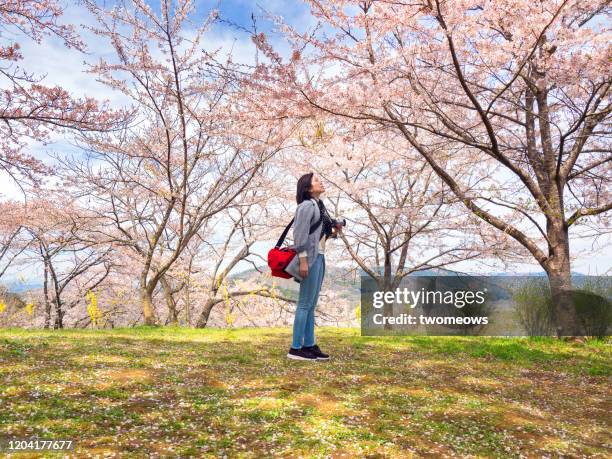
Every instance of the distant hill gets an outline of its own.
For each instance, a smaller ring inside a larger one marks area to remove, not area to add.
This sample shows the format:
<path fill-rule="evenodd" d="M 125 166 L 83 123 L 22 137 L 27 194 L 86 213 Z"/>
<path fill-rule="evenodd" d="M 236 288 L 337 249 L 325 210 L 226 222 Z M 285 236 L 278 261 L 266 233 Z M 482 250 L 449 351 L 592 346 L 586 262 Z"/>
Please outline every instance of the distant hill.
<path fill-rule="evenodd" d="M 360 268 L 356 270 L 347 270 L 345 268 L 327 265 L 326 268 L 326 276 L 343 279 L 355 279 L 355 282 L 359 283 L 359 276 L 367 274 Z M 463 273 L 442 268 L 432 268 L 412 273 L 408 276 L 446 276 L 463 275 Z M 496 276 L 523 276 L 546 277 L 546 273 L 542 271 L 522 273 L 518 272 L 504 271 L 506 272 L 496 272 L 479 275 Z M 250 279 L 261 274 L 254 267 L 240 272 L 230 275 L 230 279 Z M 572 278 L 582 278 L 589 276 L 582 273 L 571 271 Z M 264 273 L 269 273 L 269 269 L 267 265 L 262 265 L 257 268 Z M 289 281 L 297 285 L 298 284 L 291 280 Z"/>
<path fill-rule="evenodd" d="M 354 270 L 347 270 L 346 268 L 328 265 L 326 268 L 326 277 L 328 280 L 333 279 L 335 286 L 350 289 L 359 289 L 360 282 L 359 277 L 366 272 L 360 269 Z M 42 289 L 43 285 L 42 281 L 36 280 L 28 280 L 24 281 L 13 278 L 9 278 L 5 280 L 0 278 L 0 285 L 6 288 L 8 292 L 19 294 L 34 290 Z M 452 276 L 458 273 L 455 271 L 438 268 L 420 271 L 409 276 Z M 236 279 L 240 280 L 253 279 L 262 275 L 254 267 L 246 270 L 230 275 L 230 279 Z M 530 276 L 543 277 L 547 274 L 543 272 L 515 273 L 517 272 L 499 272 L 487 274 L 489 276 Z M 274 278 L 278 284 L 290 290 L 298 290 L 299 284 L 291 279 L 285 280 L 278 278 Z M 572 278 L 584 278 L 589 276 L 582 273 L 576 272 L 572 272 Z M 267 265 L 262 265 L 257 268 L 264 273 L 269 273 L 269 269 Z"/>
<path fill-rule="evenodd" d="M 493 276 L 525 276 L 544 277 L 548 275 L 543 271 L 539 271 L 537 272 L 518 273 L 514 272 L 500 272 L 488 274 L 486 275 Z M 572 271 L 571 274 L 572 277 L 587 277 L 588 275 L 581 273 Z"/>
<path fill-rule="evenodd" d="M 24 281 L 17 279 L 12 278 L 7 280 L 1 279 L 0 281 L 0 285 L 6 288 L 8 292 L 18 294 L 27 292 L 31 290 L 37 290 L 43 288 L 43 282 L 36 280 L 28 280 Z"/>
<path fill-rule="evenodd" d="M 463 273 L 457 271 L 441 268 L 432 268 L 409 274 L 412 276 L 444 276 L 463 275 Z M 326 268 L 326 273 L 334 274 L 343 277 L 349 276 L 359 278 L 360 275 L 367 274 L 360 267 L 356 270 L 348 270 L 344 268 L 328 265 Z M 543 271 L 528 272 L 524 273 L 508 271 L 502 271 L 500 272 L 495 272 L 479 275 L 496 276 L 528 276 L 545 277 L 546 273 Z M 259 274 L 253 267 L 244 271 L 230 275 L 230 278 L 241 279 L 246 279 Z M 572 271 L 572 277 L 587 277 L 587 274 Z M 262 265 L 257 268 L 264 273 L 269 273 L 269 269 L 267 265 Z M 383 268 L 379 268 L 380 273 Z"/>

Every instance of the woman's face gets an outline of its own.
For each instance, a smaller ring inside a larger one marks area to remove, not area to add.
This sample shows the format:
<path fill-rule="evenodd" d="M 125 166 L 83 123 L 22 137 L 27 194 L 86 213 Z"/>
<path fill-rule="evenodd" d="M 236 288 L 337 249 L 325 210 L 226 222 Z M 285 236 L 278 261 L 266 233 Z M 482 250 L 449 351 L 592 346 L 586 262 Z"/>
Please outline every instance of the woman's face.
<path fill-rule="evenodd" d="M 311 185 L 310 192 L 313 194 L 319 194 L 324 192 L 325 188 L 322 182 L 317 174 L 314 174 L 311 181 Z"/>

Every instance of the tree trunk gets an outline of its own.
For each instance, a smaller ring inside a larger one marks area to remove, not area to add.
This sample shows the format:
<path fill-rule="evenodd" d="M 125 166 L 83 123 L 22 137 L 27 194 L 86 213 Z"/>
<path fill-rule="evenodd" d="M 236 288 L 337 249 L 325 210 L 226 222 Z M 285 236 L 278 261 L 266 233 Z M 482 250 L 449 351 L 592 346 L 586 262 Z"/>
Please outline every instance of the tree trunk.
<path fill-rule="evenodd" d="M 185 306 L 186 322 L 188 327 L 191 327 L 191 319 L 190 298 L 190 285 L 189 278 L 188 278 L 185 295 Z"/>
<path fill-rule="evenodd" d="M 206 302 L 202 311 L 198 319 L 196 326 L 198 328 L 205 328 L 209 319 L 210 314 L 213 308 L 216 303 L 214 298 L 209 298 Z"/>
<path fill-rule="evenodd" d="M 178 312 L 176 306 L 176 302 L 174 298 L 171 286 L 164 276 L 160 280 L 160 282 L 164 296 L 168 309 L 168 315 L 166 320 L 166 324 L 170 323 L 177 324 L 178 322 Z"/>
<path fill-rule="evenodd" d="M 54 326 L 55 329 L 63 329 L 63 319 L 62 304 L 59 298 L 56 296 L 53 301 L 56 307 L 56 316 Z"/>
<path fill-rule="evenodd" d="M 382 284 L 383 298 L 387 291 L 392 291 L 391 268 L 391 261 L 389 255 L 385 254 L 384 270 L 383 275 Z M 394 303 L 389 303 L 385 302 L 383 308 L 383 312 L 385 317 L 390 317 L 394 316 Z M 393 330 L 394 326 L 387 321 L 382 327 L 386 330 Z"/>
<path fill-rule="evenodd" d="M 548 276 L 552 301 L 553 322 L 556 328 L 557 336 L 576 336 L 581 335 L 580 328 L 571 294 L 572 286 L 569 248 L 568 227 L 562 223 L 549 225 L 548 230 L 548 236 L 550 243 L 550 255 L 545 267 Z"/>
<path fill-rule="evenodd" d="M 51 321 L 51 303 L 49 299 L 48 282 L 48 267 L 46 261 L 44 263 L 44 281 L 43 288 L 44 292 L 45 310 L 45 319 L 44 328 L 49 330 Z"/>
<path fill-rule="evenodd" d="M 154 313 L 152 293 L 147 287 L 141 289 L 141 299 L 143 311 L 144 321 L 144 325 L 155 325 L 156 321 Z"/>
<path fill-rule="evenodd" d="M 53 289 L 54 293 L 52 302 L 55 304 L 56 314 L 54 325 L 54 329 L 63 329 L 63 315 L 61 297 L 61 291 L 57 275 L 54 268 L 50 257 L 46 257 L 46 262 L 51 279 L 53 283 Z"/>

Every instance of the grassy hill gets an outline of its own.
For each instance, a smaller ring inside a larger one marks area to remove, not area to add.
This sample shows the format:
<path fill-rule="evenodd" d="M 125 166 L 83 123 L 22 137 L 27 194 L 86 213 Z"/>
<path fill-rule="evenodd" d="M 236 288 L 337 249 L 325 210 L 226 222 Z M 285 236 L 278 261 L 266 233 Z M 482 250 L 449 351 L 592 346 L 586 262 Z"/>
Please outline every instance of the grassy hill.
<path fill-rule="evenodd" d="M 594 456 L 608 457 L 612 454 L 611 383 L 612 354 L 609 341 L 590 341 L 583 345 L 550 339 L 433 338 L 429 337 L 361 337 L 356 329 L 317 328 L 319 346 L 332 355 L 331 361 L 305 362 L 286 359 L 291 333 L 290 328 L 205 329 L 143 328 L 130 329 L 57 331 L 0 329 L 0 442 L 25 437 L 74 439 L 73 457 L 208 457 L 249 458 L 272 457 L 443 457 L 472 455 L 490 457 Z"/>

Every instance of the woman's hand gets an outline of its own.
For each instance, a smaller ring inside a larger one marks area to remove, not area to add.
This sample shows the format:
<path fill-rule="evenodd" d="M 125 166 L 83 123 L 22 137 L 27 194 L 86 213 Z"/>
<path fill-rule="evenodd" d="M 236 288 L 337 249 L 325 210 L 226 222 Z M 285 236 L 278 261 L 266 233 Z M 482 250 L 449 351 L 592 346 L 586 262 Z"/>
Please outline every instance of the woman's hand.
<path fill-rule="evenodd" d="M 299 269 L 299 273 L 302 278 L 306 278 L 308 275 L 308 262 L 306 257 L 301 257 L 300 260 Z"/>

